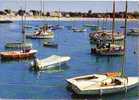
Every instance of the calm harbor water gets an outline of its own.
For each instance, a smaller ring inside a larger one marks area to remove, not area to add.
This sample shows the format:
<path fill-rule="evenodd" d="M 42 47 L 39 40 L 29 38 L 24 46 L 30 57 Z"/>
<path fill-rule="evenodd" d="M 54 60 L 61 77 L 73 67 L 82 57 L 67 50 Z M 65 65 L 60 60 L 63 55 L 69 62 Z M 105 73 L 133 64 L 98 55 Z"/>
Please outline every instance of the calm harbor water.
<path fill-rule="evenodd" d="M 50 69 L 45 71 L 36 73 L 37 72 L 30 71 L 30 61 L 8 61 L 0 62 L 0 98 L 17 98 L 28 99 L 26 98 L 35 99 L 61 99 L 84 98 L 89 98 L 114 99 L 125 99 L 129 98 L 133 99 L 137 99 L 139 95 L 138 88 L 134 88 L 126 93 L 121 93 L 103 96 L 104 97 L 97 97 L 87 96 L 83 97 L 75 95 L 71 91 L 67 90 L 67 84 L 65 79 L 77 76 L 82 75 L 97 73 L 103 73 L 109 71 L 120 71 L 123 65 L 124 65 L 125 74 L 132 76 L 138 75 L 139 68 L 138 67 L 138 58 L 139 48 L 138 50 L 139 44 L 138 46 L 139 37 L 128 36 L 126 45 L 127 49 L 126 56 L 126 60 L 125 58 L 123 62 L 123 57 L 99 57 L 94 55 L 90 55 L 90 49 L 92 45 L 89 42 L 89 37 L 90 29 L 86 32 L 80 33 L 76 33 L 71 31 L 66 28 L 60 30 L 54 30 L 55 36 L 54 41 L 58 43 L 59 46 L 58 49 L 51 48 L 47 48 L 43 47 L 43 42 L 48 40 L 31 40 L 26 40 L 33 43 L 33 48 L 38 50 L 37 57 L 39 58 L 43 58 L 53 55 L 51 54 L 64 55 L 71 56 L 71 60 L 67 64 L 67 66 L 63 66 L 59 68 Z M 4 45 L 6 42 L 15 41 L 21 41 L 22 38 L 20 22 L 18 21 L 10 24 L 0 24 L 0 49 L 1 51 L 5 50 Z M 74 26 L 79 27 L 89 22 L 85 21 L 61 21 L 60 24 L 66 26 L 70 25 Z M 41 25 L 45 23 L 52 24 L 57 24 L 57 21 L 49 21 L 45 22 L 39 21 L 30 21 L 29 24 L 33 26 Z M 116 31 L 124 31 L 119 27 L 125 24 L 124 22 L 116 21 Z M 139 27 L 138 22 L 128 22 L 128 27 L 132 28 L 135 27 Z M 107 22 L 106 26 L 109 30 L 111 27 L 111 22 Z M 89 23 L 97 24 L 97 21 L 93 21 Z M 31 29 L 26 32 L 34 31 Z M 104 24 L 100 21 L 100 25 Z M 136 54 L 132 53 L 136 50 Z"/>

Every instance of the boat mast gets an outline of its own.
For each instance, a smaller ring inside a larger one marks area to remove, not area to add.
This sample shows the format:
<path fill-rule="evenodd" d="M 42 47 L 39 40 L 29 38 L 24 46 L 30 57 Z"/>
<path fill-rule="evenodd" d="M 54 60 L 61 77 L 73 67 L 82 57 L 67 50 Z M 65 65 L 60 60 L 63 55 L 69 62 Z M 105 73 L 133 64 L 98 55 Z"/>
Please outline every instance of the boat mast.
<path fill-rule="evenodd" d="M 112 44 L 114 44 L 114 37 L 115 25 L 115 0 L 113 2 L 113 16 L 112 29 Z"/>
<path fill-rule="evenodd" d="M 25 35 L 25 31 L 23 19 L 25 18 L 23 18 L 24 16 L 24 12 L 22 10 L 22 16 L 21 14 L 22 22 L 22 29 L 23 39 L 23 43 L 25 43 L 26 39 Z"/>
<path fill-rule="evenodd" d="M 126 2 L 125 9 L 125 22 L 124 35 L 124 51 L 126 47 L 125 48 L 126 44 L 126 38 L 127 26 L 127 8 L 128 4 L 127 6 L 127 0 L 124 2 Z"/>
<path fill-rule="evenodd" d="M 125 73 L 124 75 L 125 71 L 124 68 L 126 60 L 126 55 L 125 57 L 126 49 L 126 33 L 127 29 L 126 31 L 127 27 L 127 8 L 128 4 L 127 6 L 127 0 L 124 2 L 126 3 L 125 8 L 125 20 L 124 33 L 124 56 L 121 58 L 123 58 L 122 62 L 123 60 L 122 73 L 122 77 L 125 77 Z"/>

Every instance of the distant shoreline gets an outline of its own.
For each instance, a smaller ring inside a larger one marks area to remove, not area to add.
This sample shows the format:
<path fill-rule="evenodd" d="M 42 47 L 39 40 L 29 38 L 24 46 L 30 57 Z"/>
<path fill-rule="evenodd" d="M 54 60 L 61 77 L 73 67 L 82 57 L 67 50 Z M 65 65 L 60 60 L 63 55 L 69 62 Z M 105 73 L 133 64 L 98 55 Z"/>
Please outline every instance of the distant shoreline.
<path fill-rule="evenodd" d="M 57 20 L 64 21 L 89 21 L 102 20 L 106 20 L 106 17 L 105 19 L 103 18 L 88 18 L 74 17 L 68 17 L 70 18 L 63 17 L 59 18 L 55 17 L 38 17 L 34 16 L 36 17 L 26 17 L 26 20 L 33 21 L 44 21 L 42 20 L 51 21 L 59 21 Z M 11 16 L 13 17 L 9 16 L 11 17 L 7 16 L 9 17 L 5 16 L 0 16 L 0 21 L 8 20 L 15 21 L 20 21 L 21 19 L 21 17 L 19 16 Z M 124 21 L 124 19 L 122 18 L 115 18 L 116 21 Z M 138 21 L 138 19 L 126 19 L 129 21 Z M 112 21 L 112 18 L 107 18 L 108 21 Z"/>

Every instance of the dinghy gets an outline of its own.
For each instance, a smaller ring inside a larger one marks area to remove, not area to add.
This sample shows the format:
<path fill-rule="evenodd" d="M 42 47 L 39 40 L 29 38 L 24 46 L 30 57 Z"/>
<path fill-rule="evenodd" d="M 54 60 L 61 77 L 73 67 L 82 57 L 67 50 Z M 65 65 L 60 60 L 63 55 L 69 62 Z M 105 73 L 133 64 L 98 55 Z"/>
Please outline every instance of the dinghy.
<path fill-rule="evenodd" d="M 88 30 L 84 28 L 72 28 L 72 31 L 75 32 L 86 32 Z"/>
<path fill-rule="evenodd" d="M 132 28 L 134 29 L 130 29 L 128 33 L 127 34 L 127 35 L 132 36 L 139 36 L 139 28 Z"/>
<path fill-rule="evenodd" d="M 49 57 L 41 60 L 37 59 L 33 59 L 35 60 L 32 62 L 31 61 L 31 66 L 36 70 L 43 70 L 54 67 L 58 66 L 65 63 L 70 60 L 70 57 L 66 56 L 61 56 L 53 55 Z"/>
<path fill-rule="evenodd" d="M 115 93 L 129 90 L 130 89 L 137 86 L 139 82 L 139 78 L 137 77 L 128 77 L 126 78 L 118 76 L 113 74 L 114 76 L 109 75 L 105 74 L 95 74 L 91 75 L 87 75 L 71 78 L 65 80 L 69 83 L 69 85 L 73 91 L 77 94 L 84 95 L 99 95 Z"/>
<path fill-rule="evenodd" d="M 58 46 L 59 45 L 54 42 L 45 42 L 42 44 L 46 47 L 57 48 Z"/>

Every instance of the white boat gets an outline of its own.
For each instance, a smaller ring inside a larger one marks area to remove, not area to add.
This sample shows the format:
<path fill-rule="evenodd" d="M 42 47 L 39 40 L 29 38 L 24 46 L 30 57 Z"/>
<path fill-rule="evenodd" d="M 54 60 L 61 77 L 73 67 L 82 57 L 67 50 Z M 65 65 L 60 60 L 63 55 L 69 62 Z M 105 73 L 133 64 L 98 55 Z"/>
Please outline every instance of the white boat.
<path fill-rule="evenodd" d="M 72 28 L 72 31 L 75 32 L 86 32 L 88 30 L 84 28 Z"/>
<path fill-rule="evenodd" d="M 49 39 L 54 38 L 54 36 L 53 32 L 44 32 L 40 34 L 36 32 L 37 33 L 30 34 L 26 34 L 26 38 L 37 39 Z"/>
<path fill-rule="evenodd" d="M 52 67 L 56 67 L 58 64 L 58 66 L 65 63 L 70 60 L 70 57 L 66 56 L 61 56 L 53 55 L 49 57 L 41 60 L 37 59 L 35 59 L 32 63 L 31 61 L 31 65 L 34 69 L 39 70 L 44 70 Z"/>
<path fill-rule="evenodd" d="M 95 74 L 91 75 L 88 75 L 76 77 L 67 79 L 66 81 L 70 84 L 69 85 L 73 91 L 77 94 L 84 95 L 99 95 L 115 93 L 119 92 L 126 91 L 138 85 L 139 81 L 139 78 L 137 77 L 128 77 L 126 78 L 117 76 L 115 77 L 111 77 L 104 74 Z"/>

